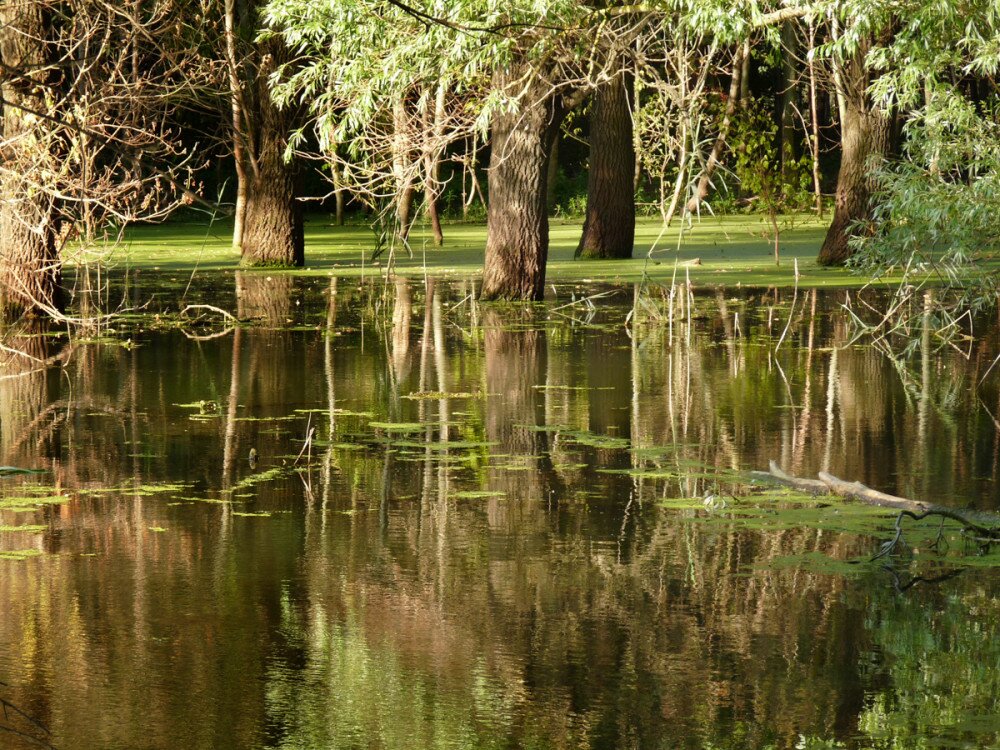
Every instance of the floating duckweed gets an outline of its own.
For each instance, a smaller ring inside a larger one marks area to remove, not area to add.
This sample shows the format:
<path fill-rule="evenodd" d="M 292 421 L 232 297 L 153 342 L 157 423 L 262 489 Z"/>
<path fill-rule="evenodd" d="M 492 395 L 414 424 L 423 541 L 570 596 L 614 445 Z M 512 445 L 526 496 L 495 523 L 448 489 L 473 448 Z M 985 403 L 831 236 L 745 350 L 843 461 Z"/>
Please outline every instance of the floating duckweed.
<path fill-rule="evenodd" d="M 265 482 L 272 481 L 280 478 L 287 474 L 287 470 L 280 467 L 275 467 L 270 469 L 248 476 L 239 481 L 232 489 L 233 492 Z"/>
<path fill-rule="evenodd" d="M 196 402 L 184 403 L 176 403 L 172 405 L 184 409 L 197 409 L 203 412 L 215 412 L 220 411 L 220 405 L 217 401 L 211 400 L 201 400 Z"/>
<path fill-rule="evenodd" d="M 167 529 L 162 527 L 156 526 L 150 526 L 152 527 L 148 527 L 148 530 L 152 532 L 162 533 L 167 531 Z"/>
<path fill-rule="evenodd" d="M 33 549 L 22 549 L 20 550 L 6 550 L 0 551 L 0 560 L 5 560 L 22 561 L 32 557 L 36 557 L 42 554 L 39 550 Z"/>
<path fill-rule="evenodd" d="M 773 558 L 765 564 L 757 567 L 760 569 L 785 569 L 790 568 L 802 570 L 811 573 L 833 575 L 857 575 L 869 572 L 872 568 L 869 558 L 855 558 L 846 560 L 834 558 L 820 552 L 815 551 L 796 555 L 781 556 Z"/>
<path fill-rule="evenodd" d="M 451 494 L 454 499 L 482 499 L 500 497 L 505 497 L 507 494 L 501 491 L 477 490 L 470 490 L 468 491 L 462 491 Z"/>
<path fill-rule="evenodd" d="M 69 497 L 56 495 L 58 496 L 42 497 L 33 496 L 23 497 L 19 496 L 0 499 L 0 510 L 7 510 L 22 511 L 30 509 L 35 509 L 44 505 L 62 504 L 70 501 Z"/>
<path fill-rule="evenodd" d="M 417 391 L 403 396 L 403 398 L 414 400 L 440 400 L 452 398 L 457 399 L 475 398 L 477 395 L 469 392 L 453 392 L 431 391 Z"/>
<path fill-rule="evenodd" d="M 583 446 L 587 446 L 602 449 L 624 449 L 629 447 L 630 443 L 628 439 L 596 434 L 588 431 L 569 431 L 560 435 L 570 442 Z"/>
<path fill-rule="evenodd" d="M 374 421 L 369 423 L 369 427 L 389 432 L 418 432 L 428 427 L 438 426 L 433 424 L 411 423 L 403 423 L 381 422 Z"/>
<path fill-rule="evenodd" d="M 272 513 L 260 511 L 262 512 L 240 511 L 233 511 L 232 515 L 236 516 L 247 517 L 270 517 Z"/>
<path fill-rule="evenodd" d="M 45 531 L 48 527 L 44 525 L 30 524 L 26 524 L 22 525 L 0 525 L 0 533 L 7 532 L 26 532 L 35 533 Z"/>

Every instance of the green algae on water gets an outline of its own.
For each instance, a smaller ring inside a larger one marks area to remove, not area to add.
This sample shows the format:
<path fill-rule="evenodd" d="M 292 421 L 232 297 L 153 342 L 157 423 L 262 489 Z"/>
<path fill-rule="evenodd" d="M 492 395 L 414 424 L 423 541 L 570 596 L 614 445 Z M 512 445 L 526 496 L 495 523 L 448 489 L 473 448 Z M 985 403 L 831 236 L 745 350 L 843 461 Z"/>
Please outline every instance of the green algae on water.
<path fill-rule="evenodd" d="M 0 560 L 23 561 L 30 558 L 39 556 L 43 553 L 36 549 L 22 549 L 18 550 L 0 550 Z"/>

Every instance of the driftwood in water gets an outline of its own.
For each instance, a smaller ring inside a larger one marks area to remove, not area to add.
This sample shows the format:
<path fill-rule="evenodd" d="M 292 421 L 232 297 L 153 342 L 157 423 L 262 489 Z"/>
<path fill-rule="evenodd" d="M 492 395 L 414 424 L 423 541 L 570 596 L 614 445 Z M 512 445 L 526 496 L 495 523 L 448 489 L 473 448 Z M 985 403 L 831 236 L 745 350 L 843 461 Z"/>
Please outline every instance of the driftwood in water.
<path fill-rule="evenodd" d="M 811 494 L 831 494 L 875 506 L 895 509 L 901 512 L 896 525 L 897 532 L 896 539 L 890 544 L 894 546 L 901 536 L 900 522 L 903 516 L 918 520 L 932 516 L 953 520 L 962 525 L 964 533 L 981 542 L 1000 542 L 1000 516 L 994 514 L 976 513 L 887 494 L 873 489 L 859 482 L 848 482 L 822 471 L 816 480 L 787 475 L 775 461 L 769 461 L 769 472 L 752 472 L 755 476 L 771 480 Z"/>

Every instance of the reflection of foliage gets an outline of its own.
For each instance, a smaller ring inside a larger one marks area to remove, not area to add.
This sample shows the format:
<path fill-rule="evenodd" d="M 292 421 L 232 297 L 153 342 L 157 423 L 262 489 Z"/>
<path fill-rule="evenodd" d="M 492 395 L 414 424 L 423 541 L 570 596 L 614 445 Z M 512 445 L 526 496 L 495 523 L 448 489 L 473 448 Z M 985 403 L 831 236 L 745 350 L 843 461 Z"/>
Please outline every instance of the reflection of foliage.
<path fill-rule="evenodd" d="M 924 596 L 908 596 L 874 600 L 868 621 L 880 651 L 885 654 L 888 685 L 868 698 L 858 723 L 873 748 L 915 748 L 949 746 L 987 747 L 1000 743 L 1000 600 L 994 586 L 975 586 L 958 595 L 949 591 L 932 591 Z"/>

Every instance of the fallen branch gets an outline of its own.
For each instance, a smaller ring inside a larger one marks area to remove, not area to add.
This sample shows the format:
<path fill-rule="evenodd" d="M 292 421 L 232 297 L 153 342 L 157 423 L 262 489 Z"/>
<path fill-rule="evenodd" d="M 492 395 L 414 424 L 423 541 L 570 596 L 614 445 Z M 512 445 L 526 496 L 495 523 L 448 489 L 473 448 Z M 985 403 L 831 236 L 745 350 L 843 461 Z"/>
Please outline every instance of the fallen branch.
<path fill-rule="evenodd" d="M 925 513 L 935 507 L 930 504 L 891 495 L 874 490 L 859 482 L 847 482 L 825 472 L 819 472 L 818 477 L 829 489 L 831 493 L 845 498 L 858 500 L 870 505 L 908 511 L 915 514 Z"/>
<path fill-rule="evenodd" d="M 228 320 L 232 321 L 234 323 L 238 323 L 239 321 L 235 316 L 223 309 L 209 304 L 190 304 L 180 311 L 180 315 L 185 315 L 190 310 L 206 309 L 207 310 L 218 313 Z"/>
<path fill-rule="evenodd" d="M 787 474 L 773 459 L 769 464 L 770 472 L 753 472 L 754 476 L 764 478 L 812 494 L 832 494 L 869 505 L 894 509 L 899 511 L 895 526 L 895 537 L 884 544 L 874 559 L 888 555 L 902 542 L 902 518 L 908 517 L 918 521 L 932 516 L 954 521 L 961 525 L 962 534 L 981 544 L 990 544 L 1000 542 L 1000 516 L 990 513 L 973 513 L 949 507 L 891 495 L 873 489 L 859 482 L 847 482 L 826 472 L 819 472 L 817 480 L 795 477 Z"/>

